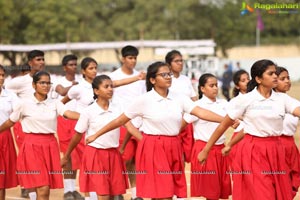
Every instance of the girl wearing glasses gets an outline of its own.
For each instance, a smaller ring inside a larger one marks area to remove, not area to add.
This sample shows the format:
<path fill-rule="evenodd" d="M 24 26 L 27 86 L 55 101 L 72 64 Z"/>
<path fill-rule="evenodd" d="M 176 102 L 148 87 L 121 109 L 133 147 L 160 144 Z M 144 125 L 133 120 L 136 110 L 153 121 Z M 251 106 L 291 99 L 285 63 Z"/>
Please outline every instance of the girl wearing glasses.
<path fill-rule="evenodd" d="M 300 117 L 300 111 L 299 102 L 294 100 L 286 94 L 274 92 L 273 88 L 277 87 L 278 83 L 276 72 L 276 66 L 271 60 L 259 60 L 254 63 L 251 68 L 251 79 L 248 84 L 247 93 L 236 99 L 235 105 L 235 109 L 228 110 L 225 118 L 213 133 L 203 150 L 199 153 L 198 158 L 201 163 L 205 162 L 211 149 L 214 144 L 234 121 L 234 119 L 242 119 L 244 123 L 244 131 L 245 135 L 237 147 L 235 154 L 235 161 L 233 179 L 233 199 L 241 200 L 246 199 L 252 200 L 261 199 L 276 199 L 289 200 L 293 199 L 292 186 L 289 172 L 290 170 L 286 162 L 284 145 L 282 144 L 280 136 L 282 133 L 284 122 L 284 117 L 287 112 L 297 117 Z"/>
<path fill-rule="evenodd" d="M 80 118 L 78 113 L 66 110 L 63 104 L 59 101 L 48 98 L 47 97 L 51 87 L 50 76 L 47 72 L 41 71 L 34 74 L 32 85 L 35 91 L 33 95 L 16 105 L 9 117 L 0 127 L 0 132 L 8 129 L 14 125 L 20 119 L 25 136 L 24 141 L 19 151 L 19 154 L 17 158 L 17 170 L 16 172 L 21 186 L 25 188 L 35 188 L 37 195 L 37 199 L 49 199 L 50 189 L 63 188 L 62 175 L 62 171 L 60 165 L 60 157 L 58 144 L 54 134 L 56 132 L 57 116 L 60 115 L 72 119 L 76 119 Z"/>
<path fill-rule="evenodd" d="M 19 184 L 18 183 L 16 172 L 16 152 L 12 135 L 10 129 L 0 131 L 0 200 L 5 200 L 5 189 L 15 187 Z M 0 64 L 0 125 L 7 120 L 12 112 L 13 108 L 17 104 L 18 98 L 14 93 L 7 90 L 3 87 L 5 76 L 5 71 L 4 67 Z"/>
<path fill-rule="evenodd" d="M 172 84 L 170 88 L 169 87 L 170 90 L 179 94 L 184 95 L 190 98 L 194 101 L 198 100 L 197 99 L 197 96 L 192 84 L 191 80 L 186 76 L 182 74 L 181 73 L 183 69 L 184 61 L 180 52 L 176 50 L 171 50 L 173 51 L 168 52 L 165 58 L 165 62 L 169 65 L 172 73 L 173 73 L 172 80 Z M 191 153 L 194 140 L 193 135 L 193 128 L 192 124 L 188 124 L 185 129 L 183 129 L 179 136 L 180 137 L 184 152 L 184 159 L 187 163 L 191 161 Z"/>
<path fill-rule="evenodd" d="M 142 119 L 142 125 L 140 129 L 143 133 L 142 138 L 138 144 L 137 153 L 136 151 L 137 196 L 145 198 L 166 199 L 171 199 L 175 195 L 183 198 L 187 196 L 187 189 L 184 171 L 184 165 L 182 155 L 183 153 L 181 144 L 178 138 L 182 122 L 182 114 L 185 112 L 190 113 L 204 119 L 219 122 L 224 118 L 209 111 L 196 106 L 192 100 L 187 97 L 176 94 L 168 90 L 172 82 L 172 74 L 168 65 L 163 62 L 155 62 L 149 66 L 147 70 L 146 81 L 147 93 L 140 96 L 117 118 L 109 123 L 93 135 L 86 138 L 86 142 L 90 143 L 94 141 L 100 136 L 107 132 L 127 123 L 130 119 L 140 116 Z"/>

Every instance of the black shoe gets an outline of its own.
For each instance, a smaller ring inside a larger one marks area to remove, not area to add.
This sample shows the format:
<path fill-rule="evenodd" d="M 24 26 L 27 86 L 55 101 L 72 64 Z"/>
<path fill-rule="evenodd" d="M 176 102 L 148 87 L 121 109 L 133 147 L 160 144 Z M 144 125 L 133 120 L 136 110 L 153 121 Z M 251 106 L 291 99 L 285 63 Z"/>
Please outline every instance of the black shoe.
<path fill-rule="evenodd" d="M 27 189 L 21 188 L 21 197 L 25 198 L 29 198 L 29 190 Z"/>
<path fill-rule="evenodd" d="M 124 199 L 123 195 L 116 195 L 118 196 L 114 196 L 114 200 L 124 200 Z"/>
<path fill-rule="evenodd" d="M 75 200 L 75 197 L 74 197 L 72 192 L 70 191 L 66 193 L 65 193 L 63 197 L 64 200 Z"/>
<path fill-rule="evenodd" d="M 131 200 L 143 200 L 143 198 L 139 197 L 135 197 L 137 198 L 131 198 Z"/>
<path fill-rule="evenodd" d="M 73 191 L 72 194 L 75 200 L 84 200 L 85 198 L 77 191 Z"/>

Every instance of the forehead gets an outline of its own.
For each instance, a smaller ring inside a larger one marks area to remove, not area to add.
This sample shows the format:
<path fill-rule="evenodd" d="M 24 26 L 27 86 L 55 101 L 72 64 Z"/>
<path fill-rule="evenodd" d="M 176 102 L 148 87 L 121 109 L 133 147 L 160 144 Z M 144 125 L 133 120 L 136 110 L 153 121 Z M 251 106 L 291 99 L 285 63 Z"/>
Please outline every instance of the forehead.
<path fill-rule="evenodd" d="M 42 75 L 41 77 L 40 75 L 40 80 L 50 80 L 50 77 L 46 75 Z"/>
<path fill-rule="evenodd" d="M 158 69 L 158 72 L 170 72 L 170 68 L 166 65 L 162 66 Z"/>
<path fill-rule="evenodd" d="M 214 77 L 209 77 L 206 82 L 206 84 L 213 84 L 217 83 L 217 79 Z"/>

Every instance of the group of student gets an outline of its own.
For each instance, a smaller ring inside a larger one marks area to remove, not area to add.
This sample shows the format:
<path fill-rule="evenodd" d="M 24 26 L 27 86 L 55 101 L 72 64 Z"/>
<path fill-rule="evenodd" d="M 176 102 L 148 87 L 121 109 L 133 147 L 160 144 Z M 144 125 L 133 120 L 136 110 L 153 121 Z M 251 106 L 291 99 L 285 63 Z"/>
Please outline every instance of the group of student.
<path fill-rule="evenodd" d="M 189 79 L 181 73 L 184 61 L 180 52 L 175 50 L 169 52 L 166 56 L 165 62 L 154 62 L 147 69 L 147 73 L 139 72 L 134 69 L 137 61 L 138 49 L 132 46 L 122 48 L 122 66 L 109 75 L 97 75 L 97 62 L 88 56 L 81 61 L 82 81 L 75 79 L 77 60 L 75 55 L 66 55 L 61 62 L 67 75 L 53 85 L 54 90 L 61 95 L 58 100 L 49 98 L 51 79 L 49 73 L 42 71 L 45 64 L 43 52 L 35 50 L 28 53 L 28 63 L 31 67 L 30 74 L 12 79 L 4 86 L 5 69 L 0 66 L 0 155 L 0 200 L 5 199 L 5 188 L 15 187 L 19 184 L 30 191 L 30 199 L 49 199 L 51 189 L 64 188 L 64 199 L 84 199 L 75 189 L 76 170 L 80 168 L 79 181 L 80 191 L 85 194 L 85 199 L 93 199 L 106 200 L 121 197 L 129 186 L 129 178 L 131 189 L 131 198 L 137 200 L 144 198 L 160 199 L 187 198 L 187 187 L 184 162 L 191 162 L 191 196 L 212 199 L 227 199 L 231 194 L 234 199 L 263 199 L 292 200 L 297 193 L 300 183 L 300 154 L 293 137 L 295 133 L 300 113 L 300 102 L 285 94 L 291 87 L 288 71 L 269 60 L 258 60 L 251 68 L 251 81 L 247 71 L 239 70 L 234 74 L 233 79 L 235 86 L 233 99 L 229 102 L 218 98 L 218 81 L 214 75 L 206 73 L 199 78 L 198 92 L 199 101 Z M 226 145 L 224 133 L 231 126 L 236 129 L 232 138 Z M 15 139 L 19 149 L 17 157 L 10 129 L 14 125 Z M 54 133 L 58 133 L 58 143 L 55 137 Z M 59 151 L 63 153 L 61 160 Z"/>

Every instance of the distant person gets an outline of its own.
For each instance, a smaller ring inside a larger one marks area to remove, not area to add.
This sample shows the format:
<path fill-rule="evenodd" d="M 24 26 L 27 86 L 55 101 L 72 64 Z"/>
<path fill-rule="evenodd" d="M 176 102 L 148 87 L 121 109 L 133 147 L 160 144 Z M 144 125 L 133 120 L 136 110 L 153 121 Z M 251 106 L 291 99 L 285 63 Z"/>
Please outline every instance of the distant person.
<path fill-rule="evenodd" d="M 238 62 L 237 60 L 236 65 L 233 70 L 233 72 L 236 72 L 242 69 L 239 61 Z"/>
<path fill-rule="evenodd" d="M 222 93 L 227 100 L 228 102 L 230 99 L 230 92 L 229 94 L 230 90 L 231 84 L 233 74 L 232 73 L 232 69 L 230 69 L 228 64 L 225 64 L 224 66 L 224 70 L 225 70 L 222 76 Z"/>

